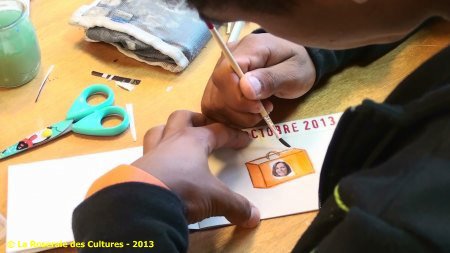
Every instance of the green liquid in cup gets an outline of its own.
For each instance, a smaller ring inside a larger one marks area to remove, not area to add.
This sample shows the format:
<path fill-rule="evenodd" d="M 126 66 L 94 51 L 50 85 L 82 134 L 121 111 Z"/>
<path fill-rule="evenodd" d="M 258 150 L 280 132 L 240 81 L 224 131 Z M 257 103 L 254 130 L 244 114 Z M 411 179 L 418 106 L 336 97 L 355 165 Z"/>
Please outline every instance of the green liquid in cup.
<path fill-rule="evenodd" d="M 40 52 L 34 29 L 27 16 L 21 17 L 22 12 L 18 10 L 4 10 L 0 10 L 0 87 L 14 87 L 22 85 L 33 79 L 38 74 L 40 63 Z"/>

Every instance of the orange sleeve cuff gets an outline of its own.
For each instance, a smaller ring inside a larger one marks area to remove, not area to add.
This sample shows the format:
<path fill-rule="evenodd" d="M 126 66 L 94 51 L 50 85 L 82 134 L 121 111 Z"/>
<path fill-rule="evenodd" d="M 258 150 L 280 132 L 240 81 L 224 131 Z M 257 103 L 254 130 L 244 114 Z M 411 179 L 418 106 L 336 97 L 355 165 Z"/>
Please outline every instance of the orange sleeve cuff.
<path fill-rule="evenodd" d="M 150 174 L 136 167 L 129 165 L 120 165 L 102 176 L 95 181 L 94 182 L 89 189 L 86 195 L 86 198 L 103 189 L 109 186 L 122 183 L 131 182 L 137 182 L 146 183 L 154 185 L 170 190 L 164 183 L 157 178 Z"/>

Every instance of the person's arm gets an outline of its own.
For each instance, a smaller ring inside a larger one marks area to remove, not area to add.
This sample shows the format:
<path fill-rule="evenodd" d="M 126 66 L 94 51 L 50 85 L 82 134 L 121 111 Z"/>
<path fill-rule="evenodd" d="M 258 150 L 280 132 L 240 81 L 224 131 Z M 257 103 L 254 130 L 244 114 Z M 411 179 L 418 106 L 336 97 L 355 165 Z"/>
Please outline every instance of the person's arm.
<path fill-rule="evenodd" d="M 88 191 L 86 200 L 81 203 L 75 210 L 73 214 L 73 229 L 75 241 L 85 245 L 79 247 L 79 252 L 100 252 L 109 248 L 126 252 L 148 252 L 149 250 L 157 252 L 186 252 L 188 243 L 187 223 L 184 214 L 184 207 L 179 198 L 162 182 L 148 173 L 133 166 L 123 165 L 110 171 L 95 181 Z M 96 249 L 95 245 L 105 243 Z"/>
<path fill-rule="evenodd" d="M 321 83 L 330 76 L 346 67 L 357 64 L 361 64 L 364 65 L 374 61 L 392 50 L 400 44 L 404 40 L 388 44 L 375 45 L 343 50 L 332 50 L 315 48 L 305 47 L 315 67 L 316 73 L 316 79 L 315 84 Z"/>
<path fill-rule="evenodd" d="M 80 204 L 75 210 L 73 216 L 73 230 L 75 241 L 79 243 L 84 243 L 84 247 L 78 247 L 78 252 L 103 252 L 107 251 L 126 252 L 187 252 L 188 242 L 188 235 L 187 222 L 184 216 L 184 206 L 178 197 L 170 191 L 161 187 L 150 184 L 135 182 L 130 182 L 113 185 L 97 192 Z"/>
<path fill-rule="evenodd" d="M 130 165 L 122 165 L 105 174 L 94 182 L 87 194 L 87 198 L 74 210 L 72 224 L 75 241 L 80 252 L 116 251 L 121 252 L 187 252 L 188 234 L 187 224 L 195 223 L 212 216 L 225 216 L 231 223 L 244 227 L 250 228 L 258 225 L 260 217 L 258 209 L 242 196 L 232 191 L 210 172 L 207 159 L 210 153 L 221 147 L 241 148 L 247 145 L 250 140 L 247 133 L 216 123 L 209 124 L 203 115 L 186 111 L 178 111 L 171 115 L 166 125 L 153 128 L 147 132 L 144 138 L 144 155 Z"/>
<path fill-rule="evenodd" d="M 262 120 L 259 114 L 261 101 L 267 112 L 271 112 L 274 106 L 270 98 L 273 96 L 284 99 L 295 99 L 304 95 L 319 84 L 324 82 L 327 77 L 352 64 L 366 64 L 380 57 L 397 46 L 400 42 L 383 45 L 377 45 L 345 50 L 331 50 L 308 48 L 283 39 L 260 30 L 246 36 L 238 42 L 229 45 L 236 60 L 245 74 L 241 79 L 230 67 L 228 61 L 222 57 L 218 62 L 205 88 L 201 104 L 202 112 L 211 119 L 231 125 L 243 128 L 252 127 Z"/>
<path fill-rule="evenodd" d="M 352 65 L 366 65 L 380 58 L 398 46 L 423 27 L 427 26 L 430 23 L 435 21 L 435 18 L 431 18 L 424 22 L 418 27 L 404 38 L 398 41 L 386 44 L 372 45 L 342 50 L 333 50 L 305 47 L 316 69 L 316 79 L 315 84 L 325 81 L 328 77 L 345 68 Z"/>

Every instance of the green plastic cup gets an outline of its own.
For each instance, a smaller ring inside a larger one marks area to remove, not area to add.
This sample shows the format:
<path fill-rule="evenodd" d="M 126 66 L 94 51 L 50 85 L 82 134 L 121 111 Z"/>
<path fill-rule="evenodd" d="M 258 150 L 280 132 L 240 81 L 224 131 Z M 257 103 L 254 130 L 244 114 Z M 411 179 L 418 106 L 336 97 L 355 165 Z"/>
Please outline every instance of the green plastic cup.
<path fill-rule="evenodd" d="M 24 3 L 18 0 L 0 0 L 0 87 L 7 87 L 5 88 L 17 87 L 27 83 L 35 77 L 39 71 L 40 63 L 40 51 L 34 27 L 29 20 Z"/>

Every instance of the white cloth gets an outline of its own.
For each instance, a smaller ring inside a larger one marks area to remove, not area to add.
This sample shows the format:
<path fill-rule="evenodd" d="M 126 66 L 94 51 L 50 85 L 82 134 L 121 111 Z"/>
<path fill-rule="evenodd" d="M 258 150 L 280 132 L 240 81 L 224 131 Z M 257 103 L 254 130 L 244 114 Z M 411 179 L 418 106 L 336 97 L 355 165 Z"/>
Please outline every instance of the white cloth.
<path fill-rule="evenodd" d="M 160 66 L 167 70 L 174 72 L 182 72 L 198 54 L 210 38 L 208 29 L 195 10 L 189 9 L 184 0 L 96 0 L 91 4 L 80 7 L 73 15 L 70 21 L 71 24 L 86 28 L 86 40 L 96 42 L 102 41 L 114 45 L 123 53 L 128 56 L 151 65 Z"/>

